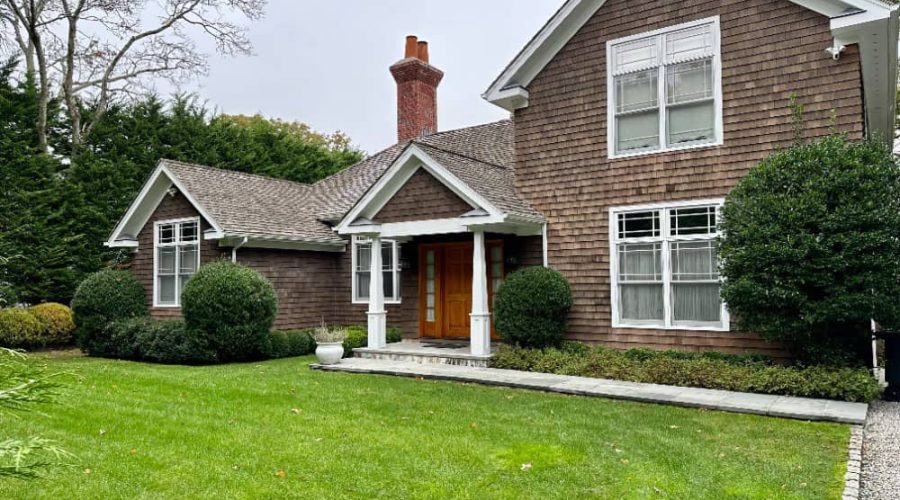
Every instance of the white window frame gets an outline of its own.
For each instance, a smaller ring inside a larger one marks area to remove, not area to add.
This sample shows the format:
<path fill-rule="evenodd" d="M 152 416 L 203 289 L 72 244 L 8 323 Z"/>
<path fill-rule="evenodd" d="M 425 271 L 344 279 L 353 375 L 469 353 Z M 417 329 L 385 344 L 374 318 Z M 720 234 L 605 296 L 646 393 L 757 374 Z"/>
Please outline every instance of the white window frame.
<path fill-rule="evenodd" d="M 181 295 L 179 275 L 181 257 L 178 248 L 184 244 L 181 240 L 180 224 L 194 222 L 197 224 L 197 235 L 196 270 L 200 268 L 203 235 L 200 221 L 200 217 L 191 217 L 176 219 L 162 220 L 154 222 L 153 244 L 153 279 L 152 302 L 154 308 L 181 308 Z M 159 301 L 159 254 L 158 249 L 161 247 L 172 247 L 176 248 L 175 257 L 176 294 L 174 303 L 163 303 Z M 175 224 L 175 242 L 169 243 L 160 243 L 160 226 Z"/>
<path fill-rule="evenodd" d="M 723 123 L 721 50 L 720 20 L 719 15 L 695 21 L 672 26 L 657 30 L 608 41 L 606 55 L 607 69 L 607 146 L 609 159 L 627 158 L 668 152 L 721 146 L 724 142 Z M 714 141 L 691 143 L 668 147 L 667 120 L 668 107 L 666 96 L 668 86 L 666 66 L 673 63 L 666 61 L 665 46 L 665 34 L 710 24 L 713 40 L 713 53 L 712 64 L 714 100 Z M 659 147 L 655 149 L 641 149 L 618 153 L 617 148 L 615 76 L 649 70 L 655 67 L 659 70 L 657 83 L 659 114 Z M 614 48 L 619 45 L 657 36 L 659 63 L 630 69 L 619 73 L 614 72 Z"/>
<path fill-rule="evenodd" d="M 400 293 L 401 287 L 400 250 L 401 246 L 399 241 L 388 239 L 381 239 L 382 244 L 387 243 L 392 243 L 392 261 L 393 283 L 393 296 L 389 297 L 385 295 L 384 304 L 399 304 L 403 301 Z M 351 253 L 351 272 L 352 304 L 368 304 L 370 299 L 359 297 L 357 282 L 357 246 L 360 240 L 369 241 L 366 237 L 354 235 L 352 238 Z"/>
<path fill-rule="evenodd" d="M 673 317 L 672 301 L 671 256 L 670 249 L 673 242 L 714 240 L 720 236 L 718 231 L 714 234 L 687 235 L 677 236 L 671 235 L 670 211 L 674 209 L 691 208 L 699 208 L 716 205 L 718 214 L 725 199 L 706 199 L 630 206 L 610 207 L 609 213 L 610 268 L 609 268 L 612 326 L 618 328 L 712 331 L 730 332 L 730 319 L 726 303 L 722 302 L 721 306 L 720 325 L 698 322 L 674 322 Z M 622 243 L 662 243 L 661 258 L 664 313 L 663 322 L 651 321 L 622 321 L 619 305 L 620 299 L 618 273 L 619 265 L 618 246 Z M 619 214 L 648 211 L 660 211 L 660 235 L 656 237 L 619 238 L 617 218 Z M 717 223 L 721 220 L 717 215 Z"/>

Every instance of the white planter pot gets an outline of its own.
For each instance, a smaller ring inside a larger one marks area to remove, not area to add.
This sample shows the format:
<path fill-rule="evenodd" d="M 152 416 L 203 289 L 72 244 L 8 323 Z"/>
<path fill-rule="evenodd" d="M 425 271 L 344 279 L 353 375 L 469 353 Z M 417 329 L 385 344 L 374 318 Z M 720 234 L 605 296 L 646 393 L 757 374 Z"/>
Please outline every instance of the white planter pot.
<path fill-rule="evenodd" d="M 318 343 L 315 352 L 320 364 L 325 365 L 331 365 L 339 363 L 343 356 L 344 352 L 343 344 L 339 342 L 333 342 L 329 343 Z"/>

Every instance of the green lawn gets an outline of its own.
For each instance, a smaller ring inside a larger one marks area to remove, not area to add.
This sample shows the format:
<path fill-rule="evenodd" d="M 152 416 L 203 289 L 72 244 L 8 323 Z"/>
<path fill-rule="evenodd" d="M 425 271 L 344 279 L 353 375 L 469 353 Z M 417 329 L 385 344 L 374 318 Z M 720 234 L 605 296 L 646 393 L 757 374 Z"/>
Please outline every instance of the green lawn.
<path fill-rule="evenodd" d="M 44 407 L 45 414 L 31 414 L 18 418 L 0 417 L 0 435 L 33 432 L 52 438 L 77 455 L 76 466 L 56 470 L 33 482 L 0 479 L 0 498 L 152 498 L 401 497 L 540 498 L 559 497 L 640 498 L 840 498 L 849 431 L 846 426 L 770 418 L 422 380 L 317 372 L 307 368 L 313 358 L 295 358 L 261 363 L 197 368 L 165 366 L 67 356 L 41 356 L 52 370 L 78 373 L 62 404 Z"/>

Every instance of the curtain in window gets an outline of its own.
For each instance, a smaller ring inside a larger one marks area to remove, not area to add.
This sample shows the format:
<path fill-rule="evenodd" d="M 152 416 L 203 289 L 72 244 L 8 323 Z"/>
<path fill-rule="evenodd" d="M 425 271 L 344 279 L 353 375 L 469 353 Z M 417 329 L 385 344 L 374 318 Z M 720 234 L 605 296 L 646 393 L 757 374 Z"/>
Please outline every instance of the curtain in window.
<path fill-rule="evenodd" d="M 357 297 L 361 299 L 368 299 L 369 295 L 370 287 L 371 245 L 366 243 L 358 243 L 357 248 L 356 285 Z"/>
<path fill-rule="evenodd" d="M 714 241 L 693 241 L 672 243 L 671 259 L 672 283 L 673 321 L 680 321 L 695 322 L 718 322 L 721 318 L 721 307 Z"/>
<path fill-rule="evenodd" d="M 668 133 L 667 144 L 676 145 L 680 143 L 713 140 L 715 123 L 712 63 L 712 59 L 690 62 L 673 65 L 667 69 Z"/>
<path fill-rule="evenodd" d="M 656 242 L 646 244 L 624 244 L 619 246 L 619 269 L 620 317 L 625 320 L 632 320 L 643 321 L 656 320 L 660 321 L 664 319 L 664 311 L 661 254 L 661 245 Z"/>
<path fill-rule="evenodd" d="M 617 150 L 621 151 L 659 146 L 658 70 L 654 69 L 616 77 L 616 88 L 617 136 Z"/>

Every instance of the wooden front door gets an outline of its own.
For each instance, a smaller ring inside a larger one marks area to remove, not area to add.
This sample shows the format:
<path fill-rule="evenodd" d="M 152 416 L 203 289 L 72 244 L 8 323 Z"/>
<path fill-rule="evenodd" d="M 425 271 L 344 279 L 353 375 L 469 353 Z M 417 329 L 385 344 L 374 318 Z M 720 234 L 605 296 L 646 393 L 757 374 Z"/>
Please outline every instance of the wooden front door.
<path fill-rule="evenodd" d="M 469 242 L 458 243 L 424 244 L 419 247 L 419 296 L 420 336 L 430 338 L 466 339 L 470 337 L 470 317 L 472 302 L 472 283 L 473 243 Z M 502 245 L 502 241 L 489 241 L 486 246 L 486 256 L 489 304 L 492 303 L 493 289 L 504 277 Z"/>

